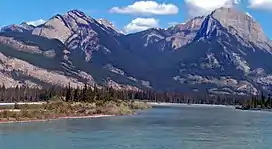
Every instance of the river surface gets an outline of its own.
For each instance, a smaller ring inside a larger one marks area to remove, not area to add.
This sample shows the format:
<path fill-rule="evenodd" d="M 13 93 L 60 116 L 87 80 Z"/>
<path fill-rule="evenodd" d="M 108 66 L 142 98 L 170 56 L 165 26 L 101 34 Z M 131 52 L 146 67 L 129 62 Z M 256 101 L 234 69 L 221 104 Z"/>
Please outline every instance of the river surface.
<path fill-rule="evenodd" d="M 61 120 L 46 122 L 38 122 L 18 124 L 0 124 L 0 149 L 272 149 L 272 113 L 266 112 L 261 112 L 239 111 L 232 108 L 191 106 L 173 106 L 171 107 L 156 107 L 152 109 L 144 111 L 132 116 L 110 117 L 87 119 L 79 119 Z"/>

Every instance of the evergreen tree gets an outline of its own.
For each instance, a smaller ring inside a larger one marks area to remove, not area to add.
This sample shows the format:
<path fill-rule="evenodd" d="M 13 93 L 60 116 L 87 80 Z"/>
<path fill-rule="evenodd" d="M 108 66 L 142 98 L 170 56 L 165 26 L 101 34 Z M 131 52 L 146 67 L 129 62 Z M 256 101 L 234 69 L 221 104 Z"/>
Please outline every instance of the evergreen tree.
<path fill-rule="evenodd" d="M 272 108 L 272 105 L 271 94 L 268 94 L 268 103 L 269 101 L 268 106 L 270 108 Z"/>
<path fill-rule="evenodd" d="M 79 99 L 79 87 L 77 87 L 74 91 L 74 98 L 73 96 L 75 102 L 76 100 L 78 103 Z"/>
<path fill-rule="evenodd" d="M 72 101 L 72 90 L 70 84 L 70 82 L 66 90 L 66 98 L 65 98 L 67 102 L 70 101 Z"/>
<path fill-rule="evenodd" d="M 83 87 L 80 97 L 80 101 L 85 101 L 86 103 L 87 99 L 87 96 L 88 86 L 86 82 L 84 85 L 84 89 Z"/>
<path fill-rule="evenodd" d="M 261 107 L 264 108 L 265 106 L 265 97 L 262 91 L 261 96 Z"/>

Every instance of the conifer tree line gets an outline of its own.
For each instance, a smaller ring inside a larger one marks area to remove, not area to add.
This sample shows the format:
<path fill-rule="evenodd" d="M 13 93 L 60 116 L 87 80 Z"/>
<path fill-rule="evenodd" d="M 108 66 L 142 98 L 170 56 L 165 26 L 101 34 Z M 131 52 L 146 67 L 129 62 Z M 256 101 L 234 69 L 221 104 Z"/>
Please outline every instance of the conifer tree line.
<path fill-rule="evenodd" d="M 62 97 L 60 98 L 66 101 L 83 102 L 107 101 L 119 99 L 122 100 L 134 99 L 133 95 L 137 92 L 132 91 L 120 90 L 115 90 L 112 88 L 104 88 L 106 87 L 99 88 L 95 86 L 91 87 L 86 84 L 85 84 L 83 88 L 73 88 L 69 85 L 66 87 L 60 87 L 56 86 L 44 88 L 34 88 L 24 87 L 6 88 L 4 85 L 0 86 L 0 103 L 7 102 L 28 102 L 47 101 L 55 97 Z"/>
<path fill-rule="evenodd" d="M 272 108 L 272 101 L 270 94 L 266 95 L 262 94 L 255 96 L 249 96 L 227 95 L 212 95 L 204 93 L 186 93 L 164 92 L 157 92 L 153 90 L 142 90 L 138 91 L 124 90 L 116 90 L 112 88 L 108 87 L 96 87 L 98 86 L 91 87 L 85 84 L 83 88 L 73 88 L 69 85 L 66 87 L 60 87 L 54 86 L 40 89 L 40 88 L 19 87 L 11 88 L 6 88 L 4 85 L 0 86 L 0 102 L 26 102 L 47 101 L 55 97 L 62 97 L 65 101 L 84 102 L 107 101 L 119 99 L 120 100 L 124 100 L 135 99 L 153 102 L 183 103 L 188 104 L 202 104 L 239 105 L 243 105 L 244 107 L 253 108 L 261 107 L 264 108 Z"/>
<path fill-rule="evenodd" d="M 262 92 L 260 96 L 252 96 L 251 99 L 246 100 L 246 101 L 244 104 L 243 102 L 242 109 L 271 109 L 272 107 L 272 99 L 271 94 L 268 94 L 266 97 Z"/>
<path fill-rule="evenodd" d="M 3 84 L 0 88 L 0 102 L 28 102 L 45 101 L 57 95 L 61 95 L 63 93 L 63 89 L 57 87 L 53 87 L 45 89 L 34 88 L 24 87 L 20 87 L 16 86 L 15 88 L 6 88 Z"/>

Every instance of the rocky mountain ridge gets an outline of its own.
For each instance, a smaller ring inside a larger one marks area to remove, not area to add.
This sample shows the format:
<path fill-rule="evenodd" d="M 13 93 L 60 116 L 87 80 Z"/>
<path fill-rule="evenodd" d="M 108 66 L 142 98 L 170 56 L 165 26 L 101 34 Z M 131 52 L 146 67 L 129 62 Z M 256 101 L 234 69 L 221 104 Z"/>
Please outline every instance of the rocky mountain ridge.
<path fill-rule="evenodd" d="M 29 25 L 25 22 L 24 22 L 18 25 L 14 24 L 7 26 L 6 26 L 2 28 L 0 28 L 0 31 L 3 32 L 7 32 L 11 31 L 18 32 L 30 32 L 36 27 L 32 25 Z"/>
<path fill-rule="evenodd" d="M 26 71 L 33 69 L 42 69 L 41 74 L 46 74 L 52 78 L 61 78 L 54 73 L 64 76 L 62 87 L 73 79 L 77 83 L 73 86 L 85 84 L 84 83 L 88 77 L 88 83 L 109 86 L 120 89 L 124 88 L 131 89 L 147 89 L 191 92 L 192 91 L 206 92 L 218 94 L 256 94 L 261 91 L 270 92 L 272 87 L 272 56 L 271 52 L 272 48 L 271 40 L 268 39 L 259 24 L 253 18 L 242 12 L 233 8 L 220 8 L 215 10 L 208 15 L 194 18 L 183 24 L 176 25 L 167 29 L 163 29 L 155 28 L 136 33 L 126 35 L 121 33 L 108 21 L 104 19 L 96 20 L 77 10 L 73 10 L 61 15 L 56 15 L 43 24 L 34 28 L 21 25 L 13 27 L 11 26 L 4 27 L 0 36 L 0 45 L 14 49 L 13 51 L 19 52 L 25 56 L 19 56 L 2 48 L 0 50 L 3 56 L 13 60 L 16 58 L 16 63 L 29 63 L 32 65 L 23 70 L 14 67 L 21 64 L 17 64 L 12 66 L 13 71 L 18 71 L 22 74 L 35 79 L 38 86 L 37 80 L 51 84 L 50 80 L 44 80 L 32 71 Z M 37 55 L 47 62 L 43 64 L 35 59 Z M 56 68 L 52 69 L 48 59 L 54 60 Z M 3 62 L 3 68 L 7 68 L 6 62 Z M 10 72 L 5 75 L 14 78 Z M 44 70 L 47 70 L 55 75 L 50 75 Z M 5 69 L 0 70 L 3 73 Z"/>

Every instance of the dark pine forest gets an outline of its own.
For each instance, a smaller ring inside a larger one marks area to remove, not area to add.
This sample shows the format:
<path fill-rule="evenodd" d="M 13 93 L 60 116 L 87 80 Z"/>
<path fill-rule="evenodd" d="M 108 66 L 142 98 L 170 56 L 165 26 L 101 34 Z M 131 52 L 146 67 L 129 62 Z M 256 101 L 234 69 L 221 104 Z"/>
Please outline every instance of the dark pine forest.
<path fill-rule="evenodd" d="M 131 100 L 135 99 L 144 101 L 155 102 L 179 103 L 190 104 L 202 104 L 225 105 L 235 105 L 240 106 L 244 109 L 259 108 L 263 108 L 270 109 L 272 106 L 271 94 L 265 95 L 262 92 L 260 95 L 252 96 L 225 95 L 214 95 L 202 93 L 185 93 L 163 92 L 156 92 L 152 90 L 141 90 L 137 91 L 119 90 L 114 90 L 113 88 L 97 87 L 90 87 L 86 85 L 82 88 L 72 88 L 69 86 L 65 87 L 61 87 L 39 88 L 20 87 L 10 88 L 6 88 L 3 84 L 0 88 L 0 102 L 27 102 L 48 101 L 53 99 L 59 97 L 65 101 L 78 102 L 87 102 L 106 101 L 119 99 L 124 100 Z"/>

